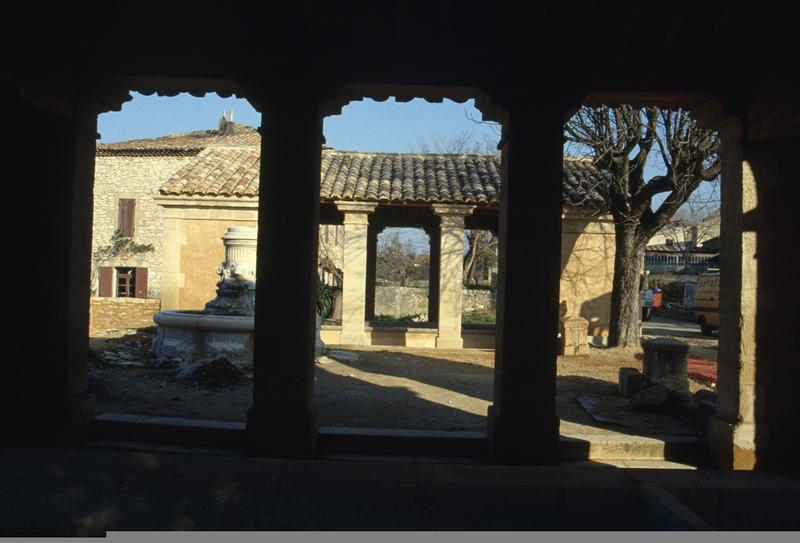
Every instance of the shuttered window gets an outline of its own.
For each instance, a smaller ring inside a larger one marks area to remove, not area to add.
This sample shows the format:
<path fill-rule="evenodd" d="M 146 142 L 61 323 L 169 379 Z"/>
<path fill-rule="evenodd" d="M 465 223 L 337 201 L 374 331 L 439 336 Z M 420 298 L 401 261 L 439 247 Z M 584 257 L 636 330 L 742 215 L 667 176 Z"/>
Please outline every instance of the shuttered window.
<path fill-rule="evenodd" d="M 114 268 L 110 267 L 101 267 L 99 277 L 99 296 L 104 297 L 113 297 L 114 293 L 114 287 L 113 283 L 114 279 Z"/>
<path fill-rule="evenodd" d="M 118 199 L 118 227 L 121 233 L 122 237 L 130 238 L 134 237 L 134 229 L 135 209 L 136 199 Z"/>
<path fill-rule="evenodd" d="M 129 297 L 135 297 L 135 288 L 136 284 L 135 277 L 135 268 L 117 268 L 116 296 L 120 298 Z"/>
<path fill-rule="evenodd" d="M 115 269 L 116 273 L 115 295 L 120 298 L 124 297 L 147 298 L 148 286 L 148 268 L 119 267 Z M 104 285 L 109 285 L 113 280 L 108 272 L 103 273 L 103 270 L 115 270 L 112 268 L 102 268 L 101 273 L 100 296 L 111 296 L 110 289 Z"/>
<path fill-rule="evenodd" d="M 148 274 L 148 268 L 137 267 L 135 270 L 135 288 L 134 290 L 136 298 L 147 298 L 148 284 L 147 280 Z"/>

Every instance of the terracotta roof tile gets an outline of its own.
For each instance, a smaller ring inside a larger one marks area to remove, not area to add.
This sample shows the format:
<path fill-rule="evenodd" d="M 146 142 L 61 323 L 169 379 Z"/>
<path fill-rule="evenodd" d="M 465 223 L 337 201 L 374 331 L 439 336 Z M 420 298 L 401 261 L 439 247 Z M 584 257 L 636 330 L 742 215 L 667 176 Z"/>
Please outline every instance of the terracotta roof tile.
<path fill-rule="evenodd" d="M 405 154 L 352 152 L 322 149 L 320 198 L 324 201 L 344 200 L 395 203 L 459 203 L 496 207 L 500 205 L 500 156 L 482 155 Z M 249 147 L 232 147 L 210 146 L 198 154 L 196 159 L 174 174 L 160 189 L 161 194 L 203 196 L 257 196 L 260 164 L 260 149 Z M 566 205 L 603 207 L 604 199 L 602 194 L 608 178 L 587 160 L 564 159 L 563 200 Z"/>
<path fill-rule="evenodd" d="M 256 128 L 233 122 L 233 134 L 222 133 L 218 130 L 207 130 L 175 134 L 156 138 L 135 140 L 113 143 L 98 143 L 96 152 L 99 156 L 122 155 L 136 155 L 140 156 L 155 155 L 166 155 L 191 156 L 208 147 L 251 147 L 258 148 L 260 144 L 260 135 Z"/>

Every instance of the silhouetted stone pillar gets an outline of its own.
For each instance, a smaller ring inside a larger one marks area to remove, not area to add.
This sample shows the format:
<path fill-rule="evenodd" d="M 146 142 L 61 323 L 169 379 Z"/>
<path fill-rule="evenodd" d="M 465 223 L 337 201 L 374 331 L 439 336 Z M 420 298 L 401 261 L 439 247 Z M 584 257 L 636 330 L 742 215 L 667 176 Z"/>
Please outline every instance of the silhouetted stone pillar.
<path fill-rule="evenodd" d="M 464 217 L 472 213 L 474 206 L 438 204 L 433 204 L 434 213 L 440 217 L 439 264 L 438 291 L 439 304 L 436 348 L 452 348 L 459 349 L 463 347 L 461 332 L 463 285 L 464 227 Z"/>
<path fill-rule="evenodd" d="M 756 408 L 759 402 L 763 408 L 763 395 L 767 382 L 766 372 L 757 379 L 757 320 L 768 318 L 768 313 L 759 314 L 758 308 L 760 254 L 767 246 L 759 236 L 758 228 L 764 226 L 759 203 L 759 188 L 763 189 L 766 179 L 756 179 L 756 168 L 764 165 L 769 170 L 769 163 L 759 163 L 760 156 L 747 156 L 741 143 L 741 123 L 728 115 L 716 128 L 720 130 L 723 146 L 720 156 L 722 161 L 720 264 L 720 315 L 717 390 L 718 396 L 716 413 L 709 421 L 709 441 L 720 468 L 753 469 L 758 461 L 759 442 L 764 445 L 767 431 L 762 408 Z"/>
<path fill-rule="evenodd" d="M 440 227 L 429 227 L 424 229 L 430 239 L 429 268 L 428 311 L 428 323 L 438 323 L 439 317 L 439 279 L 441 254 L 440 237 Z"/>
<path fill-rule="evenodd" d="M 256 302 L 254 343 L 253 407 L 248 411 L 247 430 L 252 453 L 274 457 L 308 457 L 314 454 L 316 438 L 316 412 L 313 401 L 315 320 L 322 122 L 316 100 L 301 94 L 264 99 L 259 199 Z"/>
<path fill-rule="evenodd" d="M 375 209 L 376 204 L 363 202 L 336 202 L 337 208 L 344 213 L 344 237 L 342 305 L 342 325 L 339 343 L 343 344 L 362 345 L 366 344 L 365 323 L 365 318 L 367 283 L 367 270 L 368 262 L 367 258 L 369 214 Z"/>
<path fill-rule="evenodd" d="M 557 348 L 558 344 L 562 195 L 563 109 L 544 102 L 523 105 L 521 100 L 510 110 L 501 143 L 502 155 L 502 205 L 499 222 L 499 254 L 494 403 L 489 409 L 488 419 L 490 449 L 493 460 L 498 463 L 535 464 L 556 463 L 558 458 L 559 424 L 555 409 Z"/>
<path fill-rule="evenodd" d="M 4 376 L 0 381 L 0 394 L 7 409 L 0 414 L 2 429 L 0 444 L 42 447 L 68 447 L 81 445 L 87 438 L 93 415 L 93 400 L 88 390 L 87 367 L 95 142 L 97 137 L 97 110 L 89 98 L 73 99 L 55 94 L 43 100 L 27 99 L 10 84 L 3 91 L 10 117 L 8 121 L 18 128 L 17 139 L 26 143 L 10 150 L 15 159 L 8 163 L 7 178 L 25 181 L 7 184 L 7 205 L 4 215 L 9 221 L 9 231 L 21 232 L 22 240 L 13 256 L 18 265 L 9 276 L 12 286 L 4 291 L 13 316 L 5 322 Z M 47 196 L 36 199 L 37 219 L 31 222 L 29 206 L 19 204 L 31 201 L 31 189 L 35 185 Z"/>
<path fill-rule="evenodd" d="M 377 239 L 380 229 L 377 225 L 370 221 L 367 232 L 367 257 L 366 280 L 365 320 L 368 322 L 375 319 L 376 274 L 377 270 Z"/>

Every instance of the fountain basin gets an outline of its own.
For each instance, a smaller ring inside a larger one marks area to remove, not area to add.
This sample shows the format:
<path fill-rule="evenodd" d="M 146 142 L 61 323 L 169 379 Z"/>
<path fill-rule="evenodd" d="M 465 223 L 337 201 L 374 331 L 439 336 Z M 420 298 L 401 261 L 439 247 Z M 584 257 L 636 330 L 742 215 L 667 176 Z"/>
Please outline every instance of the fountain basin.
<path fill-rule="evenodd" d="M 154 317 L 154 321 L 157 325 L 156 337 L 153 344 L 153 349 L 155 357 L 178 358 L 191 361 L 224 356 L 233 364 L 243 370 L 251 370 L 253 362 L 254 328 L 254 317 L 215 315 L 206 314 L 201 311 L 173 311 L 160 311 Z M 320 338 L 321 317 L 316 316 L 316 333 L 315 356 L 320 356 L 326 347 Z"/>
<path fill-rule="evenodd" d="M 161 311 L 154 316 L 154 321 L 158 326 L 153 348 L 155 357 L 181 358 L 188 360 L 197 360 L 224 356 L 233 364 L 242 369 L 252 369 L 254 317 L 244 316 L 209 315 L 199 311 Z"/>

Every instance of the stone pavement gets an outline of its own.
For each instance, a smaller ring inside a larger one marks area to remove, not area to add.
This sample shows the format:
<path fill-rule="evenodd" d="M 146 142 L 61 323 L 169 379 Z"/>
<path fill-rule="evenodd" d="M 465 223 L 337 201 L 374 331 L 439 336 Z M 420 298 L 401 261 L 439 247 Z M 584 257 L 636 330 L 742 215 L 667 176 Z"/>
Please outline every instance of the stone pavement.
<path fill-rule="evenodd" d="M 53 535 L 101 536 L 108 530 L 542 530 L 709 529 L 798 529 L 799 525 L 800 483 L 787 477 L 760 473 L 670 470 L 643 470 L 592 465 L 526 467 L 446 464 L 415 462 L 391 463 L 372 461 L 290 460 L 255 458 L 197 450 L 192 454 L 167 454 L 71 450 L 6 449 L 0 449 L 0 478 L 6 491 L 0 493 L 0 536 Z"/>

